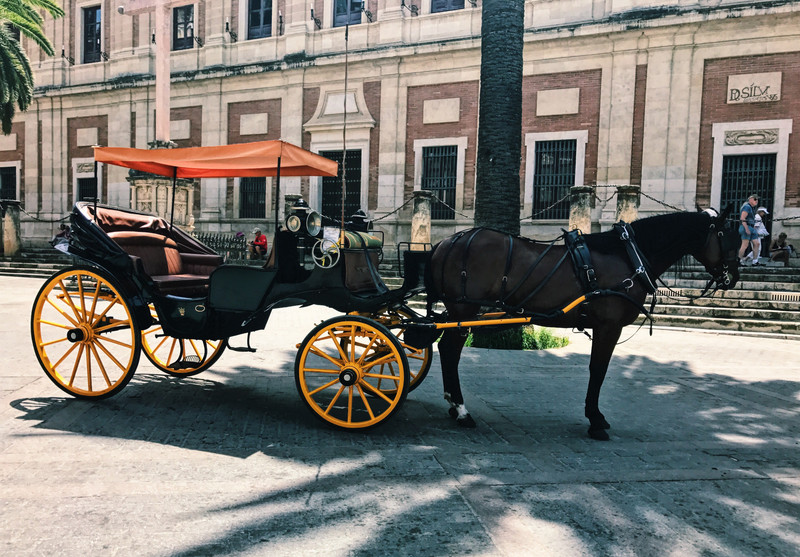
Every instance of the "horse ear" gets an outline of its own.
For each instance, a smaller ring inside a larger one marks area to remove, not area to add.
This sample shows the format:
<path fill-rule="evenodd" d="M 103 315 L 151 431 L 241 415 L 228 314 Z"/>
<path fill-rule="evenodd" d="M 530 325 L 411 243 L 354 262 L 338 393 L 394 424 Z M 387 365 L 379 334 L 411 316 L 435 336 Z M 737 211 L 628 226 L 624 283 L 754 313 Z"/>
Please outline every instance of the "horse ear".
<path fill-rule="evenodd" d="M 699 203 L 696 203 L 696 211 L 699 212 L 703 212 L 703 210 Z"/>
<path fill-rule="evenodd" d="M 732 212 L 735 206 L 735 204 L 733 203 L 729 203 L 722 211 L 720 214 L 721 221 L 727 219 L 728 215 Z"/>

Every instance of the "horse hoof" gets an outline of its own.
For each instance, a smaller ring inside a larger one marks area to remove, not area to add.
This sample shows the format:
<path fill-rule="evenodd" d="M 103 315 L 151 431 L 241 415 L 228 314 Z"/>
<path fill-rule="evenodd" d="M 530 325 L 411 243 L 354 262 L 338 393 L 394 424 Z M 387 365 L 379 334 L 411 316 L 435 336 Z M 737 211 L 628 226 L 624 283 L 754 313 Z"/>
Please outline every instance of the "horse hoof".
<path fill-rule="evenodd" d="M 589 437 L 595 440 L 608 441 L 610 437 L 607 432 L 603 429 L 589 428 L 588 433 Z"/>
<path fill-rule="evenodd" d="M 477 424 L 471 417 L 472 416 L 468 414 L 463 417 L 456 420 L 458 426 L 465 428 L 475 428 Z"/>
<path fill-rule="evenodd" d="M 448 409 L 448 413 L 450 417 L 454 419 L 458 419 L 458 412 L 455 407 L 451 407 Z"/>

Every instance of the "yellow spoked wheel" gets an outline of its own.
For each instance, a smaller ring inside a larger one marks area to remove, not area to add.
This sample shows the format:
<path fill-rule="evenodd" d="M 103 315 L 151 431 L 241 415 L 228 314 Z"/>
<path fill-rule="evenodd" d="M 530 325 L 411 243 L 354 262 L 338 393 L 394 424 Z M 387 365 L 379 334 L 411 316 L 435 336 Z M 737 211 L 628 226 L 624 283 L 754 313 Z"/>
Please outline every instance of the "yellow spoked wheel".
<path fill-rule="evenodd" d="M 93 399 L 108 397 L 118 392 L 130 381 L 138 364 L 141 345 L 139 330 L 133 318 L 129 305 L 112 282 L 98 271 L 79 268 L 68 268 L 53 275 L 39 291 L 32 310 L 31 323 L 32 340 L 38 360 L 49 378 L 60 388 L 75 397 Z"/>
<path fill-rule="evenodd" d="M 221 356 L 225 348 L 225 340 L 180 339 L 164 335 L 162 327 L 158 323 L 158 317 L 151 303 L 150 310 L 156 325 L 141 333 L 142 341 L 142 350 L 147 358 L 152 364 L 166 373 L 178 377 L 188 377 L 198 374 L 212 366 Z"/>
<path fill-rule="evenodd" d="M 396 412 L 407 395 L 409 382 L 408 365 L 404 349 L 394 335 L 383 325 L 361 316 L 344 316 L 327 320 L 313 329 L 300 346 L 295 363 L 296 386 L 305 403 L 317 417 L 335 426 L 346 429 L 362 429 L 374 426 L 387 419 Z M 391 390 L 387 388 L 388 383 L 394 384 Z"/>
<path fill-rule="evenodd" d="M 400 342 L 404 350 L 409 364 L 408 368 L 410 380 L 409 387 L 409 393 L 420 385 L 427 375 L 431 365 L 433 349 L 430 345 L 423 348 L 417 348 L 405 343 L 404 336 L 406 329 L 399 324 L 405 321 L 415 318 L 415 314 L 407 308 L 402 307 L 395 309 L 386 308 L 367 316 L 387 327 Z M 378 388 L 385 393 L 390 393 L 396 388 L 393 381 L 382 381 L 378 383 Z M 386 372 L 390 374 L 392 370 L 387 368 Z"/>

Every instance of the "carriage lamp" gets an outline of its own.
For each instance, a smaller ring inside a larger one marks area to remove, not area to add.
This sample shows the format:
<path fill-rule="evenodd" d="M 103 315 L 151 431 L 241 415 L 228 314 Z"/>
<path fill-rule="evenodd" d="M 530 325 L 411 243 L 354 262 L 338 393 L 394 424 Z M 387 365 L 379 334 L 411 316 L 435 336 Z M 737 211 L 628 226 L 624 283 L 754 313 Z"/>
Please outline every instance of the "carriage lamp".
<path fill-rule="evenodd" d="M 286 217 L 286 228 L 293 233 L 297 234 L 299 233 L 306 234 L 310 236 L 316 236 L 322 231 L 322 222 L 321 215 L 317 212 L 311 209 L 301 197 L 291 208 L 292 213 Z"/>

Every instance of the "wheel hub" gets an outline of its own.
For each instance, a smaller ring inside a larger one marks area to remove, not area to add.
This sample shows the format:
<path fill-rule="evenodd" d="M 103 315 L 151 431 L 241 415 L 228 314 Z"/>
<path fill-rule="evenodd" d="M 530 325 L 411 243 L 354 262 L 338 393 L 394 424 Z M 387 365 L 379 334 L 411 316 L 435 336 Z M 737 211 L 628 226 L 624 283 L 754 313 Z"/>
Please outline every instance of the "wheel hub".
<path fill-rule="evenodd" d="M 351 366 L 346 367 L 340 372 L 339 377 L 340 382 L 345 386 L 351 386 L 358 382 L 361 376 L 360 370 Z"/>
<path fill-rule="evenodd" d="M 73 343 L 82 342 L 86 341 L 88 339 L 92 338 L 93 334 L 90 328 L 82 324 L 81 326 L 71 329 L 67 332 L 66 336 L 67 340 Z"/>

